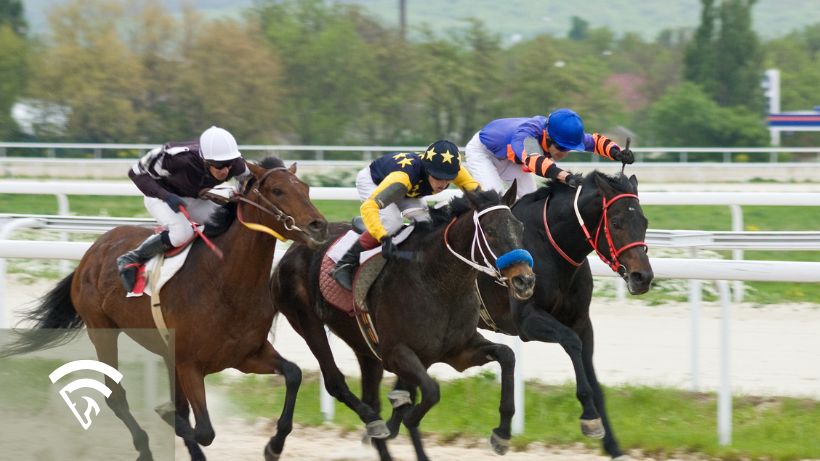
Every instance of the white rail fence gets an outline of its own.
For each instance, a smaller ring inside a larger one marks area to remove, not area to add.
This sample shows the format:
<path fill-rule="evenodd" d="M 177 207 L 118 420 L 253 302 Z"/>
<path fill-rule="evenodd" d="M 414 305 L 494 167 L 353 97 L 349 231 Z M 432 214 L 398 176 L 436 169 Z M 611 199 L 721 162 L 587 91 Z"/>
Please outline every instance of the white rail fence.
<path fill-rule="evenodd" d="M 778 162 L 779 153 L 814 157 L 814 161 L 820 161 L 820 147 L 638 147 L 632 149 L 635 153 L 637 162 L 659 158 L 676 157 L 678 162 L 687 163 L 694 154 L 702 159 L 704 153 L 713 161 L 728 163 L 732 161 L 735 154 L 745 154 L 745 160 Z M 8 152 L 33 154 L 48 158 L 57 158 L 59 152 L 62 158 L 79 157 L 103 159 L 107 152 L 115 156 L 123 152 L 130 153 L 132 159 L 137 157 L 139 153 L 154 148 L 161 144 L 131 143 L 52 143 L 0 142 L 0 157 L 11 157 Z M 378 154 L 401 151 L 421 151 L 427 146 L 349 146 L 327 145 L 241 145 L 240 150 L 250 152 L 262 152 L 266 154 L 299 153 L 299 158 L 323 161 L 328 159 L 326 154 L 345 153 L 354 160 L 371 160 Z M 592 155 L 593 162 L 598 162 L 597 156 Z"/>
<path fill-rule="evenodd" d="M 820 263 L 807 262 L 678 259 L 672 258 L 650 258 L 656 278 L 666 278 L 698 280 L 718 280 L 721 305 L 721 383 L 718 390 L 718 436 L 720 444 L 731 444 L 731 397 L 729 352 L 730 344 L 731 301 L 726 280 L 747 281 L 820 282 Z M 79 259 L 91 244 L 86 242 L 53 242 L 8 240 L 13 231 L 24 228 L 35 228 L 43 226 L 43 217 L 27 217 L 9 220 L 0 230 L 0 303 L 3 295 L 5 280 L 5 258 Z M 725 205 L 738 208 L 742 205 L 785 205 L 820 206 L 820 193 L 699 193 L 693 194 L 641 193 L 642 204 L 689 205 Z M 84 183 L 3 181 L 0 185 L 0 193 L 45 193 L 59 195 L 140 195 L 132 185 L 123 183 L 109 185 Z M 514 343 L 518 358 L 516 366 L 516 406 L 519 410 L 514 417 L 513 428 L 515 433 L 523 432 L 523 359 L 519 342 Z M 357 200 L 355 188 L 311 188 L 312 199 L 341 200 Z M 696 248 L 721 239 L 709 233 L 684 233 L 677 234 L 678 246 Z M 697 349 L 700 299 L 699 294 L 692 302 L 693 358 L 693 388 L 697 388 Z M 595 257 L 589 259 L 595 276 L 614 276 L 613 272 Z M 788 247 L 784 240 L 794 240 L 794 236 L 780 239 L 768 233 L 768 238 L 746 247 L 760 248 L 772 243 Z M 813 250 L 817 234 L 790 245 Z M 674 246 L 675 232 L 656 235 L 665 240 L 667 245 Z M 733 229 L 737 221 L 742 229 L 742 214 L 733 212 Z M 458 192 L 448 191 L 430 199 L 440 200 Z M 68 201 L 60 200 L 62 211 L 68 212 Z M 326 416 L 332 415 L 332 407 L 322 407 Z M 5 324 L 8 313 L 0 306 Z M 282 256 L 278 253 L 275 260 Z"/>

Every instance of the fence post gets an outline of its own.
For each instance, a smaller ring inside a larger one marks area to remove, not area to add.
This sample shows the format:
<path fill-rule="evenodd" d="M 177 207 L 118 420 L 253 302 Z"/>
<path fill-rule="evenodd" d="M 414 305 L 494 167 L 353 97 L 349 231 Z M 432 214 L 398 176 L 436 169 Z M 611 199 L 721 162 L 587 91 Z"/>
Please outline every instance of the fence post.
<path fill-rule="evenodd" d="M 718 393 L 718 411 L 717 420 L 719 445 L 726 446 L 731 444 L 732 436 L 732 393 L 730 383 L 730 353 L 731 343 L 730 339 L 731 303 L 728 282 L 722 279 L 718 284 L 721 302 L 721 309 L 720 368 L 720 385 Z"/>

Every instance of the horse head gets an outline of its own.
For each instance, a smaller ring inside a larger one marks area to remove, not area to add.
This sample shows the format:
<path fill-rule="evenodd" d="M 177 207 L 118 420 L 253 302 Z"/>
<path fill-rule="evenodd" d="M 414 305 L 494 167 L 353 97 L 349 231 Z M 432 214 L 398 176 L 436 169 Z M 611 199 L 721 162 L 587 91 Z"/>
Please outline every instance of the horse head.
<path fill-rule="evenodd" d="M 265 158 L 259 165 L 247 163 L 252 175 L 241 188 L 239 210 L 244 206 L 248 211 L 249 222 L 244 224 L 253 229 L 268 233 L 280 239 L 289 239 L 307 244 L 312 249 L 327 241 L 328 232 L 326 220 L 309 199 L 309 186 L 296 176 L 296 163 L 286 168 L 280 159 L 273 157 Z"/>
<path fill-rule="evenodd" d="M 474 209 L 473 219 L 475 226 L 474 242 L 476 251 L 482 254 L 486 270 L 483 270 L 502 282 L 506 282 L 509 294 L 519 300 L 529 299 L 534 292 L 535 276 L 532 269 L 533 261 L 529 252 L 523 249 L 523 224 L 512 214 L 510 207 L 515 201 L 517 188 L 515 182 L 499 202 L 497 192 L 492 191 L 476 193 L 465 191 L 465 196 Z M 490 258 L 494 259 L 494 267 L 489 266 Z"/>
<path fill-rule="evenodd" d="M 576 195 L 575 206 L 588 241 L 601 258 L 627 282 L 629 292 L 634 295 L 646 293 L 654 276 L 647 253 L 645 238 L 648 222 L 642 211 L 637 194 L 638 179 L 633 175 L 628 179 L 622 174 L 612 177 L 596 172 L 586 176 Z M 584 219 L 590 223 L 598 223 L 597 228 L 588 230 L 583 224 Z"/>

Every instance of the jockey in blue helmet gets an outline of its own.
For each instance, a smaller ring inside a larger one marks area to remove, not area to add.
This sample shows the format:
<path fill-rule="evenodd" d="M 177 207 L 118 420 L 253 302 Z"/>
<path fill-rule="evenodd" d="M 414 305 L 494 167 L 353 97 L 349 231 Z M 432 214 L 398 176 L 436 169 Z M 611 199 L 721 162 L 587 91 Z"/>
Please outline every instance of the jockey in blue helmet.
<path fill-rule="evenodd" d="M 528 118 L 505 118 L 492 121 L 475 134 L 465 148 L 465 162 L 467 168 L 484 190 L 496 190 L 502 194 L 511 182 L 517 179 L 517 188 L 519 197 L 534 191 L 536 187 L 534 179 L 530 173 L 563 182 L 575 188 L 580 182 L 582 176 L 560 169 L 554 161 L 564 159 L 572 150 L 593 152 L 607 159 L 630 164 L 635 160 L 631 149 L 623 149 L 607 137 L 596 133 L 591 134 L 585 133 L 582 118 L 575 112 L 565 107 L 552 112 L 547 116 L 535 116 Z"/>

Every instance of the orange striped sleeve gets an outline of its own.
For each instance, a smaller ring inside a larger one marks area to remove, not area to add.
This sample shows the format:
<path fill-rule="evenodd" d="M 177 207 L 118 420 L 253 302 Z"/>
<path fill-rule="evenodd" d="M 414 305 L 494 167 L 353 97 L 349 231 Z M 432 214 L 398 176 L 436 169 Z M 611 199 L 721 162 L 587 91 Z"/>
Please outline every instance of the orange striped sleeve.
<path fill-rule="evenodd" d="M 605 136 L 597 133 L 593 133 L 592 136 L 594 143 L 594 152 L 602 157 L 612 160 L 612 154 L 611 152 L 613 147 L 617 146 L 614 142 Z"/>

